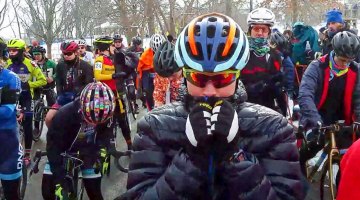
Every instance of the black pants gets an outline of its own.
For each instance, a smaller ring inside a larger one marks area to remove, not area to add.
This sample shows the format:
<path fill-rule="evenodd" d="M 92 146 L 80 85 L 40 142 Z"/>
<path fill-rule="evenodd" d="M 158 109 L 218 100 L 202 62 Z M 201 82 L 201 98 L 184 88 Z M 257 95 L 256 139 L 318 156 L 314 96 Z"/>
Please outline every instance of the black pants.
<path fill-rule="evenodd" d="M 25 155 L 29 153 L 31 151 L 32 143 L 32 132 L 33 128 L 32 123 L 33 117 L 32 98 L 30 92 L 25 91 L 27 92 L 22 92 L 19 99 L 19 103 L 22 109 L 25 111 L 24 116 L 25 116 L 23 120 L 22 125 L 24 129 L 25 141 Z"/>
<path fill-rule="evenodd" d="M 19 179 L 13 180 L 1 180 L 1 182 L 3 189 L 4 195 L 6 200 L 20 200 L 20 177 Z"/>
<path fill-rule="evenodd" d="M 127 144 L 131 143 L 131 136 L 130 125 L 126 116 L 126 112 L 125 113 L 121 113 L 120 110 L 120 105 L 119 101 L 116 101 L 116 105 L 115 110 L 114 117 L 117 121 L 121 129 L 123 135 L 127 143 Z M 123 109 L 126 110 L 125 104 L 124 103 L 124 102 L 121 98 L 122 106 L 123 104 Z"/>
<path fill-rule="evenodd" d="M 87 179 L 84 178 L 83 181 L 87 194 L 90 200 L 103 200 L 103 197 L 101 191 L 101 178 L 97 178 Z M 56 198 L 55 194 L 56 184 L 52 175 L 45 174 L 43 175 L 42 184 L 42 195 L 44 199 L 45 200 L 55 200 Z"/>
<path fill-rule="evenodd" d="M 147 107 L 149 111 L 153 109 L 154 105 L 153 93 L 154 91 L 154 74 L 156 73 L 151 73 L 148 71 L 144 71 L 142 77 L 142 85 L 143 93 L 145 93 L 145 96 Z"/>

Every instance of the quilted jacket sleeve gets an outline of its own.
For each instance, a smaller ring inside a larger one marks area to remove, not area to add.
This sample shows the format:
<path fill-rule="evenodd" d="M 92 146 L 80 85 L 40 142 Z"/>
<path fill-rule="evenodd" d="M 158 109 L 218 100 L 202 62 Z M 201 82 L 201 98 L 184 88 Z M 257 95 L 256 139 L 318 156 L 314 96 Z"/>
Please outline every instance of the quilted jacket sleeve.
<path fill-rule="evenodd" d="M 156 120 L 157 116 L 147 115 L 138 123 L 138 133 L 134 139 L 134 152 L 131 158 L 129 169 L 127 188 L 129 190 L 119 199 L 155 199 L 159 200 L 164 199 L 204 199 L 200 196 L 204 186 L 204 180 L 206 180 L 206 173 L 198 168 L 189 158 L 187 154 L 182 150 L 176 152 L 173 157 L 166 156 L 165 151 L 161 145 L 157 144 L 157 141 L 153 135 L 160 134 L 155 132 L 150 125 L 152 120 Z"/>

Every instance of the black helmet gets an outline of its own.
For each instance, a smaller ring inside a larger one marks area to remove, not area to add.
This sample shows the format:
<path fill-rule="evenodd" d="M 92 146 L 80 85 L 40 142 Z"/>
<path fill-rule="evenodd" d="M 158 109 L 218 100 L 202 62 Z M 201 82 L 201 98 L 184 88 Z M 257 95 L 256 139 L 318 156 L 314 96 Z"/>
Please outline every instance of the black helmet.
<path fill-rule="evenodd" d="M 284 51 L 288 51 L 288 41 L 286 37 L 282 34 L 279 32 L 272 32 L 270 36 L 269 43 L 270 41 L 270 46 L 271 46 L 275 48 L 284 53 Z"/>
<path fill-rule="evenodd" d="M 342 56 L 348 58 L 354 58 L 358 55 L 360 48 L 360 41 L 358 37 L 354 34 L 350 32 L 346 31 L 343 31 L 338 33 L 333 37 L 332 42 L 332 46 L 336 55 L 338 56 Z"/>
<path fill-rule="evenodd" d="M 113 37 L 114 42 L 115 40 L 119 40 L 122 41 L 123 39 L 120 34 L 115 34 Z"/>
<path fill-rule="evenodd" d="M 158 48 L 154 56 L 153 63 L 155 71 L 161 76 L 164 77 L 168 77 L 170 76 L 181 69 L 178 66 L 174 60 L 174 46 L 171 42 L 167 41 L 166 41 Z"/>
<path fill-rule="evenodd" d="M 43 54 L 46 53 L 46 49 L 44 47 L 40 46 L 37 46 L 32 48 L 32 53 L 39 52 Z"/>
<path fill-rule="evenodd" d="M 132 41 L 133 45 L 141 45 L 142 44 L 142 40 L 141 37 L 137 36 L 136 36 L 132 38 Z"/>

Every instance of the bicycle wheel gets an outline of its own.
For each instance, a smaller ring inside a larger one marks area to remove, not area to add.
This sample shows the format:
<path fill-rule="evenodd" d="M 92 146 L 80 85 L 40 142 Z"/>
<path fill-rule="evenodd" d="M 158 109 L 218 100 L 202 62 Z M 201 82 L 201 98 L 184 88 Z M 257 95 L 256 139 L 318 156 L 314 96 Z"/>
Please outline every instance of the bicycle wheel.
<path fill-rule="evenodd" d="M 337 186 L 336 179 L 339 172 L 339 159 L 334 157 L 332 159 L 331 155 L 326 161 L 321 175 L 320 184 L 320 200 L 329 199 L 335 200 L 336 198 L 337 190 Z"/>
<path fill-rule="evenodd" d="M 33 141 L 36 142 L 39 140 L 41 135 L 42 129 L 42 127 L 40 131 L 40 127 L 41 123 L 43 124 L 42 118 L 42 114 L 44 105 L 43 102 L 39 101 L 38 100 L 35 104 L 33 114 L 33 121 L 39 123 L 39 131 L 37 132 L 32 131 L 33 137 Z"/>
<path fill-rule="evenodd" d="M 28 176 L 27 171 L 27 166 L 26 168 L 25 163 L 23 159 L 22 174 L 22 176 L 20 180 L 21 180 L 20 183 L 20 199 L 24 199 L 25 193 L 26 192 L 27 180 Z"/>
<path fill-rule="evenodd" d="M 37 139 L 39 139 L 42 133 L 43 128 L 44 124 L 45 117 L 47 112 L 46 111 L 44 108 L 43 111 L 42 109 L 40 116 L 41 114 L 40 118 L 41 120 L 39 122 L 39 138 Z"/>

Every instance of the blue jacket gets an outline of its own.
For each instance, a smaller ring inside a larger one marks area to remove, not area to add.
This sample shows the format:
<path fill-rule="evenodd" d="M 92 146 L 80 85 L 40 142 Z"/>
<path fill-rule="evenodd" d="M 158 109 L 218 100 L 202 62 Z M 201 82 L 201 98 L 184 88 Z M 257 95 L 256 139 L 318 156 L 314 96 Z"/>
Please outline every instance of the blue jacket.
<path fill-rule="evenodd" d="M 15 130 L 17 128 L 16 115 L 16 105 L 15 103 L 13 104 L 0 104 L 0 130 L 9 129 Z M 0 69 L 0 87 L 3 91 L 8 90 L 16 90 L 20 91 L 21 89 L 21 84 L 20 79 L 16 74 L 11 71 L 7 69 Z M 5 95 L 7 94 L 3 94 L 1 95 Z"/>
<path fill-rule="evenodd" d="M 317 108 L 321 101 L 322 95 L 324 89 L 324 85 L 325 69 L 329 67 L 329 60 L 328 56 L 323 56 L 319 60 L 315 60 L 309 64 L 302 78 L 299 90 L 299 103 L 301 114 L 300 124 L 306 127 L 311 128 L 315 126 L 317 121 L 324 122 Z M 360 80 L 359 73 L 357 73 L 357 79 L 353 94 L 352 95 L 352 110 L 354 115 L 354 119 L 358 121 L 360 118 Z M 356 62 L 353 62 L 349 65 L 351 69 L 357 72 L 360 68 Z"/>
<path fill-rule="evenodd" d="M 286 56 L 282 61 L 282 69 L 284 76 L 284 85 L 287 91 L 288 92 L 292 92 L 294 89 L 294 77 L 295 72 L 294 65 L 290 57 L 288 56 Z"/>

